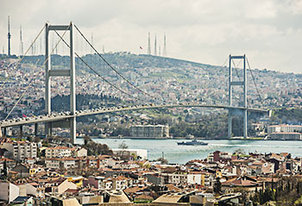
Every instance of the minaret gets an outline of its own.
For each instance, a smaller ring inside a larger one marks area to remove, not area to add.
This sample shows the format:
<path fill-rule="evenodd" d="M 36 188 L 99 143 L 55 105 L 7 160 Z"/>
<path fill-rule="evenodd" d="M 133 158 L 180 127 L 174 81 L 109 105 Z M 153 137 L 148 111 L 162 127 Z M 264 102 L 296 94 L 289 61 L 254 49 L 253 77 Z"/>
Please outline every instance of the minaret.
<path fill-rule="evenodd" d="M 157 38 L 155 34 L 154 50 L 154 55 L 157 56 Z"/>
<path fill-rule="evenodd" d="M 148 32 L 148 49 L 147 54 L 150 55 L 151 55 L 151 49 L 150 36 L 150 32 Z"/>
<path fill-rule="evenodd" d="M 164 45 L 163 52 L 163 56 L 167 56 L 166 43 L 166 36 L 164 33 Z"/>
<path fill-rule="evenodd" d="M 23 56 L 23 42 L 22 31 L 22 27 L 20 24 L 20 56 Z"/>
<path fill-rule="evenodd" d="M 11 46 L 10 42 L 11 38 L 10 27 L 10 16 L 8 16 L 8 55 L 10 58 L 11 54 Z"/>

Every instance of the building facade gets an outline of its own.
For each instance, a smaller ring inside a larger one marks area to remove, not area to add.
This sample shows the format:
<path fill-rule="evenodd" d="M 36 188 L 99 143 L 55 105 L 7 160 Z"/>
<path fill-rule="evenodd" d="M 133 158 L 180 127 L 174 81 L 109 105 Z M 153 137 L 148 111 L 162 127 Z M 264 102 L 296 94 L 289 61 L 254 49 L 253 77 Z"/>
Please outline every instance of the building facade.
<path fill-rule="evenodd" d="M 130 133 L 132 138 L 168 138 L 169 136 L 169 126 L 167 125 L 136 125 L 131 127 L 131 131 Z"/>
<path fill-rule="evenodd" d="M 70 157 L 72 154 L 72 148 L 67 147 L 63 146 L 58 146 L 56 147 L 50 147 L 45 149 L 45 157 L 47 158 L 64 157 Z"/>
<path fill-rule="evenodd" d="M 283 124 L 279 125 L 274 125 L 268 126 L 268 134 L 280 132 L 296 132 L 301 133 L 302 131 L 302 125 L 290 125 Z"/>
<path fill-rule="evenodd" d="M 4 148 L 6 149 L 13 154 L 14 159 L 19 160 L 23 160 L 27 158 L 37 158 L 37 144 L 33 142 L 25 141 L 10 141 L 12 142 L 7 142 L 3 144 L 2 148 Z"/>

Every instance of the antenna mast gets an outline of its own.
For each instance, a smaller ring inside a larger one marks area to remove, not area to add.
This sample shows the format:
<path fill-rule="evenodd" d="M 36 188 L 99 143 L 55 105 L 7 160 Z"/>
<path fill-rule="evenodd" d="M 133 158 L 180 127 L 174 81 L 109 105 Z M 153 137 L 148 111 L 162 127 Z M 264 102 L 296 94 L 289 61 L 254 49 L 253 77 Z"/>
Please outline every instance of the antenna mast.
<path fill-rule="evenodd" d="M 157 38 L 155 34 L 154 50 L 154 55 L 157 56 Z"/>
<path fill-rule="evenodd" d="M 22 27 L 20 24 L 20 57 L 22 55 L 23 57 L 23 42 L 22 31 Z"/>
<path fill-rule="evenodd" d="M 11 55 L 11 46 L 10 42 L 11 38 L 10 27 L 10 16 L 8 16 L 8 57 L 12 56 Z"/>
<path fill-rule="evenodd" d="M 163 56 L 167 56 L 166 42 L 166 36 L 164 33 L 164 45 L 163 52 Z"/>
<path fill-rule="evenodd" d="M 147 50 L 149 56 L 150 54 L 151 56 L 151 49 L 150 36 L 150 32 L 148 32 L 148 52 Z"/>

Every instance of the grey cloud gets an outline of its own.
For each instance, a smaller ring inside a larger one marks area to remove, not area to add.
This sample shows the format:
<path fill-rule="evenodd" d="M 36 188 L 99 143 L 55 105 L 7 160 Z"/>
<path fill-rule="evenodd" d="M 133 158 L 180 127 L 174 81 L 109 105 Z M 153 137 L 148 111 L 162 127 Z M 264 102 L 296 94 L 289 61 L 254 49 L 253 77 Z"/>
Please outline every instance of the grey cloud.
<path fill-rule="evenodd" d="M 115 0 L 106 1 L 102 0 L 73 1 L 63 0 L 29 0 L 25 1 L 15 0 L 2 0 L 0 10 L 0 47 L 6 46 L 7 24 L 7 16 L 12 15 L 13 47 L 14 51 L 18 51 L 18 28 L 22 24 L 25 34 L 24 38 L 28 43 L 34 36 L 47 20 L 54 24 L 66 24 L 71 20 L 78 25 L 87 35 L 94 34 L 95 45 L 100 48 L 104 45 L 107 50 L 115 51 L 126 50 L 136 53 L 140 52 L 137 47 L 142 46 L 146 47 L 147 41 L 147 33 L 151 31 L 152 37 L 157 34 L 161 45 L 163 33 L 167 33 L 168 41 L 168 52 L 171 57 L 184 58 L 200 62 L 221 65 L 229 53 L 243 53 L 250 54 L 253 58 L 253 65 L 259 68 L 268 68 L 286 71 L 301 72 L 300 66 L 302 62 L 298 60 L 302 55 L 302 37 L 301 33 L 302 21 L 302 4 L 300 0 L 248 0 L 244 1 L 238 0 L 219 1 L 205 0 Z"/>

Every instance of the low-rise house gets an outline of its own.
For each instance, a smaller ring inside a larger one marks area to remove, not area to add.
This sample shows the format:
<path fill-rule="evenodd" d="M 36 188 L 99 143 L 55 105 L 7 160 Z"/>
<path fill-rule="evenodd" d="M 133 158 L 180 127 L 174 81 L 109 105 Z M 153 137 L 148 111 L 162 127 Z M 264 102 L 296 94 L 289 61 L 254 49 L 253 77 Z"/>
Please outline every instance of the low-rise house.
<path fill-rule="evenodd" d="M 83 148 L 76 148 L 76 149 L 72 151 L 73 156 L 78 157 L 87 157 L 87 149 Z"/>
<path fill-rule="evenodd" d="M 5 164 L 6 164 L 6 166 L 8 169 L 14 167 L 16 165 L 16 161 L 8 158 L 1 158 L 0 161 L 0 170 L 1 170 L 3 169 Z"/>
<path fill-rule="evenodd" d="M 18 185 L 19 189 L 19 196 L 32 196 L 37 197 L 38 195 L 37 188 L 36 188 L 31 184 L 28 183 L 24 184 Z"/>
<path fill-rule="evenodd" d="M 68 179 L 64 178 L 59 178 L 52 180 L 46 183 L 45 186 L 45 192 L 46 192 L 54 194 L 63 194 L 66 190 L 71 189 L 77 189 L 77 185 L 73 183 L 68 181 Z"/>
<path fill-rule="evenodd" d="M 45 160 L 46 168 L 61 169 L 66 169 L 75 168 L 76 166 L 76 158 L 68 157 L 64 157 L 66 158 L 50 158 Z"/>
<path fill-rule="evenodd" d="M 163 176 L 156 173 L 151 173 L 153 174 L 146 174 L 147 180 L 149 182 L 157 186 L 161 186 L 165 184 L 165 181 Z"/>
<path fill-rule="evenodd" d="M 133 184 L 133 180 L 130 178 L 128 178 L 124 176 L 118 176 L 113 178 L 112 177 L 112 182 L 113 190 L 118 190 L 116 191 L 127 189 L 125 188 L 132 187 Z"/>
<path fill-rule="evenodd" d="M 113 203 L 124 204 L 131 203 L 131 202 L 128 197 L 127 197 L 123 191 L 116 191 L 112 190 L 114 191 L 106 191 L 106 193 L 104 195 L 104 203 Z"/>
<path fill-rule="evenodd" d="M 34 205 L 34 201 L 33 197 L 29 196 L 18 196 L 15 200 L 11 202 L 11 205 L 18 205 L 29 206 Z"/>
<path fill-rule="evenodd" d="M 248 178 L 247 176 L 242 176 L 244 177 L 236 177 L 226 181 L 222 183 L 222 189 L 226 191 L 226 193 L 230 193 L 235 191 L 238 189 L 244 189 L 244 190 L 252 192 L 256 190 L 256 187 L 259 191 L 262 187 L 262 185 L 252 178 Z"/>
<path fill-rule="evenodd" d="M 187 183 L 190 185 L 199 185 L 209 187 L 213 185 L 213 179 L 214 179 L 212 174 L 204 172 L 189 172 L 191 173 L 187 174 Z"/>
<path fill-rule="evenodd" d="M 17 177 L 22 178 L 28 177 L 30 175 L 29 172 L 29 167 L 28 167 L 25 165 L 21 164 L 17 164 L 15 167 L 11 168 L 10 172 L 11 170 L 11 172 L 15 172 Z"/>
<path fill-rule="evenodd" d="M 187 174 L 181 173 L 170 173 L 172 174 L 167 174 L 168 178 L 168 183 L 170 183 L 176 185 L 186 185 L 187 183 Z"/>

